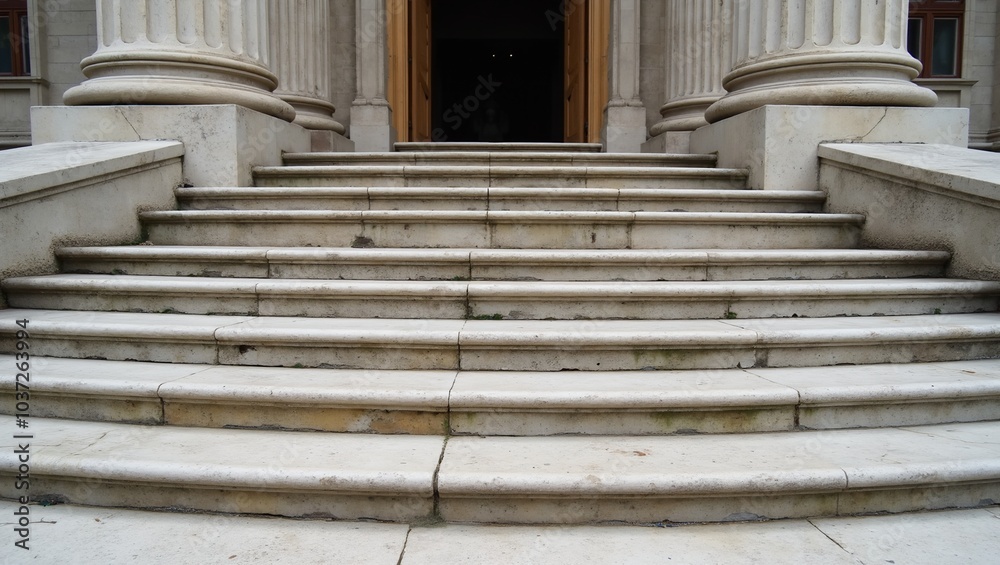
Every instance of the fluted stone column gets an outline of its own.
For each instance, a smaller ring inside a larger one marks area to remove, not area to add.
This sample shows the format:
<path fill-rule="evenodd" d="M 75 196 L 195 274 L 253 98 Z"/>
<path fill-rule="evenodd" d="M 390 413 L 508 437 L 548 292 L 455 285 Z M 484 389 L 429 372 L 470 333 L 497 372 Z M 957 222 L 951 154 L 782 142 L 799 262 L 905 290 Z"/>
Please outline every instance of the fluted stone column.
<path fill-rule="evenodd" d="M 611 5 L 611 30 L 609 56 L 610 86 L 603 135 L 606 152 L 640 152 L 642 144 L 646 139 L 646 111 L 640 96 L 640 52 L 641 16 L 639 0 L 614 0 Z"/>
<path fill-rule="evenodd" d="M 663 119 L 650 129 L 650 136 L 656 136 L 668 132 L 689 132 L 706 125 L 705 111 L 726 93 L 721 81 L 732 67 L 731 32 L 734 0 L 673 0 L 667 4 L 666 23 L 667 34 L 666 83 L 666 103 L 659 109 Z"/>
<path fill-rule="evenodd" d="M 68 105 L 175 105 L 236 104 L 289 121 L 295 118 L 295 109 L 271 93 L 277 85 L 277 77 L 268 70 L 268 33 L 266 0 L 97 0 L 98 46 L 96 53 L 82 61 L 83 72 L 89 80 L 65 93 L 64 102 Z"/>
<path fill-rule="evenodd" d="M 278 78 L 278 87 L 274 93 L 296 110 L 295 123 L 312 130 L 330 130 L 342 134 L 346 128 L 332 117 L 336 109 L 331 102 L 330 57 L 330 8 L 328 2 L 315 0 L 269 0 L 271 68 Z"/>
<path fill-rule="evenodd" d="M 991 150 L 995 152 L 1000 152 L 1000 57 L 994 57 L 994 73 L 992 101 L 992 109 L 991 126 L 987 136 L 987 140 L 991 145 Z M 996 27 L 996 37 L 1000 37 L 1000 18 L 997 18 Z"/>
<path fill-rule="evenodd" d="M 906 51 L 905 39 L 908 4 L 906 0 L 736 0 L 735 16 L 732 29 L 734 67 L 722 82 L 728 93 L 706 111 L 706 120 L 714 122 L 769 104 L 788 105 L 867 106 L 932 106 L 937 102 L 935 93 L 910 82 L 919 72 L 921 64 Z"/>

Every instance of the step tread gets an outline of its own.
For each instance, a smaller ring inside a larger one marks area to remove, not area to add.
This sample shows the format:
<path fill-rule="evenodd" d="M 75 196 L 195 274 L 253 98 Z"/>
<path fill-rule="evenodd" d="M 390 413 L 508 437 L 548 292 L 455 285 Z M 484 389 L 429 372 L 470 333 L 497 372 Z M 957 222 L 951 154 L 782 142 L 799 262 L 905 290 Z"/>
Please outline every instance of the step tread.
<path fill-rule="evenodd" d="M 582 188 L 481 187 L 180 187 L 174 190 L 179 199 L 214 198 L 267 198 L 280 199 L 293 197 L 300 198 L 366 198 L 405 197 L 417 199 L 430 197 L 462 199 L 473 198 L 553 198 L 571 199 L 580 198 L 631 199 L 724 200 L 767 201 L 793 201 L 822 202 L 827 198 L 823 191 L 759 191 L 743 189 L 702 189 Z"/>
<path fill-rule="evenodd" d="M 441 436 L 386 436 L 145 426 L 32 418 L 32 476 L 61 476 L 119 482 L 303 492 L 352 492 L 375 495 L 398 494 L 434 495 L 435 484 L 442 500 L 483 496 L 492 498 L 529 497 L 564 498 L 718 496 L 741 494 L 815 493 L 1000 480 L 1000 422 L 986 422 L 859 430 L 837 430 L 818 432 L 636 437 L 451 437 L 446 446 Z M 9 473 L 17 468 L 16 439 L 3 439 L 0 468 Z M 13 428 L 13 417 L 3 416 L 0 421 Z M 275 454 L 282 454 L 282 465 L 275 465 Z"/>
<path fill-rule="evenodd" d="M 466 411 L 487 409 L 497 411 L 555 412 L 584 410 L 619 411 L 661 409 L 712 410 L 730 407 L 857 405 L 979 399 L 1000 399 L 1000 360 L 992 360 L 860 366 L 626 372 L 420 371 L 373 371 L 221 366 L 35 357 L 31 384 L 33 393 L 71 396 L 299 406 L 356 407 L 402 410 Z M 0 391 L 14 391 L 13 380 L 0 381 Z M 14 356 L 0 354 L 0 362 L 13 366 Z"/>
<path fill-rule="evenodd" d="M 253 168 L 254 177 L 291 177 L 314 176 L 318 177 L 355 176 L 362 174 L 382 176 L 404 175 L 426 177 L 444 176 L 477 177 L 522 176 L 549 177 L 627 177 L 650 178 L 717 179 L 745 179 L 748 175 L 747 169 L 685 166 L 598 166 L 590 165 L 541 167 L 535 166 L 493 165 L 443 165 L 407 164 L 391 165 L 374 164 L 370 165 L 300 165 L 258 166 Z"/>
<path fill-rule="evenodd" d="M 286 165 L 311 164 L 319 163 L 333 165 L 418 164 L 432 165 L 442 161 L 460 163 L 467 162 L 500 165 L 522 162 L 543 164 L 555 162 L 561 162 L 571 165 L 632 164 L 636 163 L 651 166 L 714 166 L 717 156 L 709 154 L 593 153 L 557 151 L 435 151 L 431 152 L 415 152 L 337 153 L 331 152 L 287 153 L 282 156 Z"/>
<path fill-rule="evenodd" d="M 382 258 L 395 261 L 426 260 L 467 262 L 471 259 L 518 262 L 578 262 L 647 263 L 654 260 L 673 262 L 733 262 L 748 263 L 773 262 L 834 262 L 855 263 L 861 261 L 880 263 L 892 261 L 921 261 L 944 262 L 950 259 L 950 253 L 943 251 L 878 250 L 874 249 L 782 249 L 744 250 L 708 249 L 660 250 L 656 249 L 616 250 L 554 249 L 549 250 L 456 248 L 438 249 L 404 248 L 259 247 L 153 245 L 128 246 L 62 247 L 55 252 L 59 258 L 134 258 L 197 259 L 265 260 L 269 257 L 340 260 Z"/>
<path fill-rule="evenodd" d="M 597 344 L 628 349 L 643 345 L 685 345 L 695 347 L 714 345 L 819 345 L 871 343 L 875 339 L 890 341 L 989 340 L 1000 338 L 1000 313 L 856 317 L 699 320 L 488 320 L 267 317 L 8 309 L 0 311 L 0 321 L 10 336 L 14 333 L 14 320 L 30 319 L 32 335 L 58 334 L 68 336 L 118 336 L 124 339 L 145 338 L 186 338 L 224 342 L 238 342 L 249 339 L 272 342 L 325 343 L 334 340 L 352 343 L 377 343 L 398 342 L 414 345 L 462 346 L 520 345 L 524 347 Z"/>
<path fill-rule="evenodd" d="M 855 214 L 802 213 L 788 212 L 634 212 L 612 211 L 496 211 L 462 210 L 448 211 L 430 210 L 410 211 L 388 210 L 321 211 L 311 210 L 173 210 L 141 212 L 139 217 L 143 222 L 166 223 L 254 222 L 343 222 L 432 223 L 439 222 L 554 223 L 582 222 L 589 223 L 689 223 L 738 224 L 757 223 L 780 224 L 843 224 L 862 225 L 866 219 L 863 215 Z"/>
<path fill-rule="evenodd" d="M 444 437 L 347 434 L 145 426 L 108 423 L 31 418 L 31 433 L 35 436 L 31 443 L 32 478 L 43 476 L 62 476 L 106 481 L 182 485 L 186 488 L 234 488 L 272 491 L 292 491 L 351 492 L 368 495 L 409 494 L 432 496 L 434 475 L 444 442 Z M 5 439 L 2 443 L 7 453 L 0 455 L 0 470 L 9 473 L 17 468 L 16 439 Z M 5 425 L 14 426 L 13 417 L 0 416 Z"/>
<path fill-rule="evenodd" d="M 667 299 L 745 297 L 896 297 L 963 294 L 1000 294 L 1000 282 L 937 278 L 917 279 L 867 279 L 746 281 L 647 281 L 631 282 L 609 281 L 571 281 L 567 282 L 535 281 L 500 282 L 496 281 L 424 281 L 269 279 L 85 274 L 57 274 L 4 279 L 1 287 L 8 292 L 84 292 L 197 295 L 291 295 L 372 296 L 396 295 L 438 297 L 466 297 L 509 296 L 523 299 L 586 298 L 593 300 L 617 300 L 655 298 Z"/>
<path fill-rule="evenodd" d="M 438 488 L 442 499 L 479 496 L 502 497 L 638 497 L 718 496 L 726 494 L 761 494 L 859 490 L 960 482 L 1000 480 L 1000 422 L 817 432 L 684 436 L 627 437 L 456 437 L 449 440 L 438 476 Z"/>

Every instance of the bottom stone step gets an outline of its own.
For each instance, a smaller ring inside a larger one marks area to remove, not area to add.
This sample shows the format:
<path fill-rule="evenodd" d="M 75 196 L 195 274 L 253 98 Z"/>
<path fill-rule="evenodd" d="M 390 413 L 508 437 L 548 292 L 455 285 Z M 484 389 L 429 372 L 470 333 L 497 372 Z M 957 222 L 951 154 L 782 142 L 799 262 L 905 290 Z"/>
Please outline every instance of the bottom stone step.
<path fill-rule="evenodd" d="M 30 418 L 29 439 L 5 439 L 0 457 L 0 497 L 14 499 L 25 494 L 14 487 L 19 463 L 14 451 L 19 442 L 30 444 L 30 493 L 32 500 L 119 507 L 184 509 L 239 514 L 261 514 L 403 521 L 430 517 L 434 508 L 434 476 L 445 440 L 438 436 L 392 436 L 156 427 Z M 14 417 L 1 417 L 2 425 L 15 430 Z"/>
<path fill-rule="evenodd" d="M 0 497 L 17 498 L 18 443 L 29 444 L 31 499 L 92 505 L 197 510 L 228 513 L 408 521 L 436 518 L 457 522 L 580 524 L 585 523 L 676 523 L 848 515 L 990 505 L 1000 499 L 1000 423 L 992 422 L 888 429 L 696 436 L 500 437 L 395 436 L 153 427 L 31 418 L 29 439 L 7 437 L 0 441 Z M 1 417 L 0 424 L 14 430 L 13 417 Z"/>
<path fill-rule="evenodd" d="M 662 523 L 731 521 L 862 514 L 990 505 L 1000 500 L 1000 422 L 925 427 L 722 436 L 506 438 L 451 438 L 437 476 L 440 514 L 446 521 L 502 523 Z"/>

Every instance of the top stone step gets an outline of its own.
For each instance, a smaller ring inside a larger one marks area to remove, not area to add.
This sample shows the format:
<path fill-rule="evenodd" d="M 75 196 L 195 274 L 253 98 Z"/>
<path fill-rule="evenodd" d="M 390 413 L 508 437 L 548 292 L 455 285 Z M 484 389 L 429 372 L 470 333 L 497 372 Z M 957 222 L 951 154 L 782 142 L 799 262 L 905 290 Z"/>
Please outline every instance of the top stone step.
<path fill-rule="evenodd" d="M 492 152 L 488 151 L 438 151 L 429 152 L 367 152 L 357 153 L 335 152 L 291 153 L 284 155 L 284 164 L 294 166 L 373 166 L 377 165 L 414 166 L 420 165 L 441 166 L 471 166 L 566 167 L 577 166 L 600 167 L 692 167 L 711 168 L 716 166 L 716 156 L 707 154 L 662 154 L 517 151 Z"/>
<path fill-rule="evenodd" d="M 495 143 L 473 142 L 399 142 L 394 145 L 396 152 L 423 152 L 446 151 L 492 151 L 496 152 L 509 151 L 571 152 L 594 153 L 600 153 L 603 149 L 601 144 L 597 143 Z"/>

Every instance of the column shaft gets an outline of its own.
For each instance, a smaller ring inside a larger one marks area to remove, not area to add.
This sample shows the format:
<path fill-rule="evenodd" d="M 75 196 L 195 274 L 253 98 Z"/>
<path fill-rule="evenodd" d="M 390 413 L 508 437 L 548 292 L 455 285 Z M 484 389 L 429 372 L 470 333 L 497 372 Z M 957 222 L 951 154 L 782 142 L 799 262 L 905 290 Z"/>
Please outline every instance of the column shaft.
<path fill-rule="evenodd" d="M 795 105 L 933 106 L 936 102 L 935 93 L 910 82 L 919 73 L 920 65 L 906 50 L 905 40 L 908 0 L 737 0 L 732 30 L 734 66 L 722 82 L 729 93 L 711 106 L 705 115 L 710 123 L 768 104 Z"/>
<path fill-rule="evenodd" d="M 320 130 L 331 130 L 341 134 L 345 132 L 344 126 L 331 117 L 337 108 L 331 103 L 330 32 L 330 8 L 328 2 L 313 0 L 269 0 L 269 11 L 270 43 L 272 56 L 271 67 L 278 78 L 278 87 L 274 93 L 296 110 L 295 123 L 309 129 Z"/>
<path fill-rule="evenodd" d="M 98 50 L 81 63 L 88 80 L 65 93 L 64 102 L 69 105 L 167 104 L 172 105 L 211 104 L 237 104 L 290 121 L 296 113 L 291 106 L 271 94 L 277 83 L 276 76 L 268 70 L 268 33 L 266 0 L 229 1 L 225 0 L 97 0 Z"/>
<path fill-rule="evenodd" d="M 666 76 L 666 103 L 659 109 L 663 119 L 651 128 L 650 134 L 654 136 L 670 131 L 692 131 L 707 124 L 704 111 L 725 94 L 722 79 L 732 66 L 731 36 L 733 0 L 673 0 L 668 3 L 666 17 L 667 39 Z"/>

